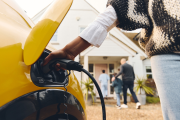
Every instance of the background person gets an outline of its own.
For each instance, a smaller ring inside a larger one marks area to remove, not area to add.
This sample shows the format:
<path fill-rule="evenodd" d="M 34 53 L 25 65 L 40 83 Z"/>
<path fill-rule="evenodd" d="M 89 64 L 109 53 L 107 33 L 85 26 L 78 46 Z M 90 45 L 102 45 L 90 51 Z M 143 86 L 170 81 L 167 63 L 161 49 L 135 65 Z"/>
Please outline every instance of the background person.
<path fill-rule="evenodd" d="M 132 66 L 126 63 L 126 59 L 124 58 L 122 58 L 120 62 L 121 62 L 120 71 L 116 76 L 112 78 L 112 81 L 116 81 L 114 80 L 117 79 L 118 76 L 122 74 L 123 85 L 123 89 L 124 103 L 124 104 L 120 106 L 123 108 L 128 108 L 127 103 L 127 91 L 128 87 L 136 104 L 136 108 L 139 109 L 140 109 L 141 104 L 140 104 L 134 91 L 133 90 L 134 86 L 134 82 L 135 78 L 134 71 Z"/>
<path fill-rule="evenodd" d="M 107 100 L 108 88 L 108 80 L 110 80 L 109 76 L 105 73 L 105 70 L 102 70 L 102 74 L 99 76 L 99 80 L 101 84 L 101 88 L 104 99 L 106 97 Z"/>
<path fill-rule="evenodd" d="M 68 44 L 62 49 L 52 52 L 44 61 L 44 65 L 53 59 L 58 58 L 64 58 L 73 60 L 78 54 L 87 48 L 91 45 L 98 47 L 102 44 L 106 37 L 108 32 L 115 26 L 122 29 L 127 30 L 134 30 L 139 28 L 143 28 L 141 31 L 139 42 L 141 46 L 145 51 L 145 52 L 151 60 L 152 71 L 153 75 L 158 91 L 161 102 L 162 110 L 164 119 L 167 120 L 171 119 L 176 120 L 180 120 L 180 113 L 179 115 L 180 107 L 180 101 L 179 103 L 180 96 L 179 92 L 180 78 L 180 41 L 180 10 L 179 8 L 180 4 L 179 0 L 171 1 L 173 0 L 109 0 L 107 5 L 107 9 L 97 17 L 95 21 L 91 24 L 74 40 Z M 56 66 L 60 68 L 60 65 Z"/>
<path fill-rule="evenodd" d="M 114 88 L 114 90 L 116 94 L 117 102 L 117 106 L 116 104 L 117 109 L 121 109 L 120 99 L 120 95 L 122 88 L 123 83 L 121 79 L 117 78 L 113 81 L 112 80 L 112 85 Z M 116 73 L 112 74 L 115 76 L 118 74 Z"/>

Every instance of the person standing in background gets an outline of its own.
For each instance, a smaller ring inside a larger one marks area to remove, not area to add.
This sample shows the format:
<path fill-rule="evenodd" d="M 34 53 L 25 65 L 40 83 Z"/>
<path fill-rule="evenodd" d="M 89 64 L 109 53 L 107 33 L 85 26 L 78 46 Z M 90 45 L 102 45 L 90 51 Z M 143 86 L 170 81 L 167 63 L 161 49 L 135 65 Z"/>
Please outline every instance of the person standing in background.
<path fill-rule="evenodd" d="M 126 63 L 126 59 L 124 58 L 122 58 L 120 62 L 121 62 L 120 71 L 117 75 L 112 78 L 112 81 L 116 81 L 114 80 L 117 79 L 118 76 L 122 74 L 123 85 L 123 89 L 124 103 L 124 104 L 120 106 L 123 108 L 128 108 L 127 103 L 127 89 L 129 88 L 130 91 L 132 95 L 134 100 L 135 100 L 137 110 L 138 109 L 140 109 L 141 104 L 140 104 L 134 91 L 133 90 L 134 86 L 134 82 L 135 78 L 134 71 L 132 66 Z"/>
<path fill-rule="evenodd" d="M 121 79 L 117 78 L 112 82 L 112 86 L 114 87 L 114 90 L 116 94 L 117 102 L 117 106 L 116 104 L 117 109 L 121 109 L 120 99 L 120 95 L 122 88 L 123 83 Z M 116 73 L 112 74 L 115 76 L 118 74 Z"/>
<path fill-rule="evenodd" d="M 102 70 L 102 74 L 99 76 L 99 80 L 101 84 L 101 88 L 104 99 L 106 97 L 107 100 L 108 86 L 108 80 L 110 80 L 110 78 L 105 72 L 105 70 Z"/>

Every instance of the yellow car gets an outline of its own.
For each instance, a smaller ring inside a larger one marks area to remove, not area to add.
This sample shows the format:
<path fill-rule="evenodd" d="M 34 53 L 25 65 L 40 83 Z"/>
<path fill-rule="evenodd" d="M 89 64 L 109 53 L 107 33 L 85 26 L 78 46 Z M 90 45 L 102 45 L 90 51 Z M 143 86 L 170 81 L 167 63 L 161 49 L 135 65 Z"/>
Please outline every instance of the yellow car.
<path fill-rule="evenodd" d="M 12 0 L 0 0 L 0 120 L 63 120 L 67 119 L 72 120 L 86 120 L 86 109 L 85 104 L 80 86 L 78 81 L 72 72 L 68 77 L 69 71 L 57 71 L 53 70 L 47 74 L 43 74 L 41 68 L 41 64 L 44 58 L 51 52 L 51 47 L 45 49 L 48 43 L 70 8 L 72 4 L 73 0 L 58 0 L 54 1 L 39 22 L 35 25 L 31 20 L 19 6 Z"/>

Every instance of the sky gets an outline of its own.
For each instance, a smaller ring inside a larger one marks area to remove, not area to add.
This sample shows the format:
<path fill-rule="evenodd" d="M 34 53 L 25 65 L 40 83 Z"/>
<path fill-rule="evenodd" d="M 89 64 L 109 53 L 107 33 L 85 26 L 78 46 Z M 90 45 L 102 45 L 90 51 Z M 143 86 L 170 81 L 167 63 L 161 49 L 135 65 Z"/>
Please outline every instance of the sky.
<path fill-rule="evenodd" d="M 20 6 L 22 9 L 26 11 L 27 15 L 31 18 L 48 5 L 54 0 L 15 0 Z M 107 0 L 87 0 L 88 2 L 100 12 L 104 11 L 104 10 L 106 7 Z"/>
<path fill-rule="evenodd" d="M 27 15 L 31 18 L 44 8 L 50 4 L 50 3 L 54 1 L 55 0 L 15 0 L 20 6 L 22 9 L 26 11 Z M 106 6 L 106 4 L 108 0 L 85 0 L 87 1 L 95 8 L 100 12 L 103 12 L 105 10 Z M 131 31 L 132 32 L 140 32 L 141 30 L 142 29 L 137 29 L 139 30 Z"/>

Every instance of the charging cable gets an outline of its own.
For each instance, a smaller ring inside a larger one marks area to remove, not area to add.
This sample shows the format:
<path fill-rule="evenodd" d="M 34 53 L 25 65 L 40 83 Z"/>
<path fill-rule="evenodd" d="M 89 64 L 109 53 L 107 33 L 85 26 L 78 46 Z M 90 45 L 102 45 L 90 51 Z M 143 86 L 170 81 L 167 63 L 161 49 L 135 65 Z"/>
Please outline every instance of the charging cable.
<path fill-rule="evenodd" d="M 83 66 L 77 62 L 71 60 L 63 59 L 56 59 L 51 61 L 46 65 L 42 67 L 42 69 L 43 73 L 47 74 L 48 73 L 53 69 L 54 69 L 56 64 L 59 63 L 61 67 L 70 71 L 71 70 L 80 71 L 78 72 L 83 72 L 90 77 L 94 84 L 97 89 L 98 92 L 100 97 L 102 109 L 102 114 L 103 120 L 106 120 L 106 112 L 105 105 L 102 93 L 98 84 L 95 79 L 89 72 L 84 69 L 83 70 Z"/>

